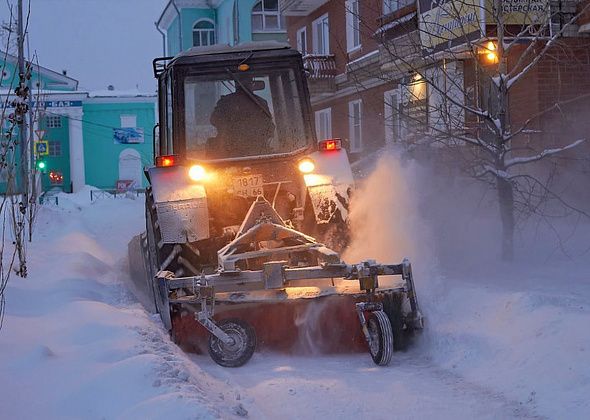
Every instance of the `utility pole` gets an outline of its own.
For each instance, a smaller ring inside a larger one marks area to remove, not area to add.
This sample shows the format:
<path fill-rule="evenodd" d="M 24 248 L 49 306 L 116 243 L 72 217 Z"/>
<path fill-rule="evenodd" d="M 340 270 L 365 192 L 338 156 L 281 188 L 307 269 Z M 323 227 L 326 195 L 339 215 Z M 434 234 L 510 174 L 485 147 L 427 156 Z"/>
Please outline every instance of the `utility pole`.
<path fill-rule="evenodd" d="M 18 204 L 18 212 L 13 212 L 14 234 L 15 236 L 14 241 L 17 252 L 19 263 L 17 274 L 23 278 L 27 276 L 26 255 L 23 236 L 24 238 L 25 225 L 27 218 L 27 212 L 30 211 L 29 200 L 30 181 L 29 179 L 28 138 L 27 116 L 29 109 L 29 99 L 30 90 L 28 86 L 28 81 L 30 78 L 30 68 L 25 66 L 24 49 L 23 7 L 22 0 L 18 0 L 17 42 L 18 46 L 18 60 L 19 84 L 15 91 L 16 96 L 15 101 L 15 113 L 19 129 L 19 145 L 21 169 L 20 189 L 16 192 L 20 194 L 20 200 Z"/>
<path fill-rule="evenodd" d="M 20 191 L 23 196 L 23 203 L 28 203 L 29 183 L 28 151 L 27 144 L 28 139 L 27 132 L 27 123 L 26 118 L 28 103 L 27 99 L 28 95 L 27 78 L 28 71 L 25 67 L 24 50 L 23 8 L 23 0 L 18 0 L 18 4 L 17 36 L 19 80 L 19 90 L 16 95 L 22 98 L 20 116 L 22 119 L 19 128 L 19 145 L 21 165 L 21 174 Z"/>

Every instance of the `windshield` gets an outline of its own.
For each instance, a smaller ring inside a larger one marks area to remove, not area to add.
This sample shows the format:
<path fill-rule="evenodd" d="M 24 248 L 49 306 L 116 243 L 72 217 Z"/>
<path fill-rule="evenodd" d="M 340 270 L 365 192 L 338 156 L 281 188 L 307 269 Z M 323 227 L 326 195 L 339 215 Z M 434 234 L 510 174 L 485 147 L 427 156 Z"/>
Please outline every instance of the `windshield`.
<path fill-rule="evenodd" d="M 221 159 L 293 152 L 309 144 L 302 115 L 303 104 L 292 69 L 256 70 L 241 71 L 225 69 L 224 72 L 187 77 L 184 84 L 186 151 L 188 158 L 203 159 Z"/>

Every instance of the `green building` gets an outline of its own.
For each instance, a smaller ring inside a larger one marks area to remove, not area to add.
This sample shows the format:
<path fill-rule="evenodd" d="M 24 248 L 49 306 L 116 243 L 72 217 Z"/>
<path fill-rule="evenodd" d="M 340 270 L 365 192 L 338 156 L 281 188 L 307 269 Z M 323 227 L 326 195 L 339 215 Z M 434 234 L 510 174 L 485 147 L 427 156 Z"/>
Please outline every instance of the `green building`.
<path fill-rule="evenodd" d="M 34 158 L 37 162 L 44 161 L 45 167 L 37 179 L 44 191 L 55 188 L 68 192 L 77 192 L 86 184 L 107 189 L 127 187 L 140 188 L 146 185 L 142 167 L 152 165 L 153 155 L 152 140 L 153 128 L 156 123 L 156 97 L 154 93 L 141 93 L 137 91 L 117 91 L 113 89 L 98 92 L 80 91 L 77 80 L 34 64 L 31 78 L 32 102 L 36 117 L 33 126 L 35 142 L 41 145 L 35 148 Z M 0 98 L 4 102 L 10 96 L 18 82 L 17 58 L 8 54 L 1 53 L 0 66 L 2 70 L 0 81 Z M 6 190 L 6 173 L 0 175 L 0 190 Z M 8 121 L 3 121 L 4 130 Z"/>
<path fill-rule="evenodd" d="M 173 56 L 194 46 L 206 46 L 214 44 L 225 44 L 234 45 L 244 42 L 272 40 L 287 42 L 286 24 L 280 9 L 280 0 L 170 0 L 156 23 L 157 28 L 163 36 L 163 55 Z"/>

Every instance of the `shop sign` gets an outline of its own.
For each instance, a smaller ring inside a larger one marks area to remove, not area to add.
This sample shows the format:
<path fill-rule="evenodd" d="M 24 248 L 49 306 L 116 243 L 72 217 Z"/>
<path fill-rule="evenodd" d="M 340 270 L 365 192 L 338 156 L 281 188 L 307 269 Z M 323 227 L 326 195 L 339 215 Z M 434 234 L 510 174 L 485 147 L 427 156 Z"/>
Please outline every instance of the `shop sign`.
<path fill-rule="evenodd" d="M 114 128 L 113 131 L 114 144 L 140 144 L 144 143 L 144 132 L 142 128 Z"/>
<path fill-rule="evenodd" d="M 424 56 L 472 42 L 484 37 L 486 33 L 486 25 L 491 26 L 496 25 L 496 20 L 492 15 L 494 0 L 418 0 L 419 14 L 419 26 L 422 49 Z M 547 22 L 549 15 L 548 0 L 502 0 L 502 6 L 504 25 L 542 25 Z"/>

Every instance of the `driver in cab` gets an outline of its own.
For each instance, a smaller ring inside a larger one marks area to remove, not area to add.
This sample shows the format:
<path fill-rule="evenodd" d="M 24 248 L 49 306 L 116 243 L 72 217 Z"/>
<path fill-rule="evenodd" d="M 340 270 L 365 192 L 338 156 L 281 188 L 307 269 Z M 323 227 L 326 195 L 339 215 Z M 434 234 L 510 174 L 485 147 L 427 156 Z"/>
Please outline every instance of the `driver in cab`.
<path fill-rule="evenodd" d="M 273 137 L 275 129 L 272 116 L 267 101 L 252 92 L 260 85 L 265 82 L 255 81 L 250 77 L 246 77 L 235 78 L 235 92 L 223 96 L 218 100 L 210 118 L 210 123 L 217 129 L 217 136 L 208 140 L 207 153 L 208 158 L 217 158 L 238 157 L 265 154 L 270 152 L 269 140 Z"/>

